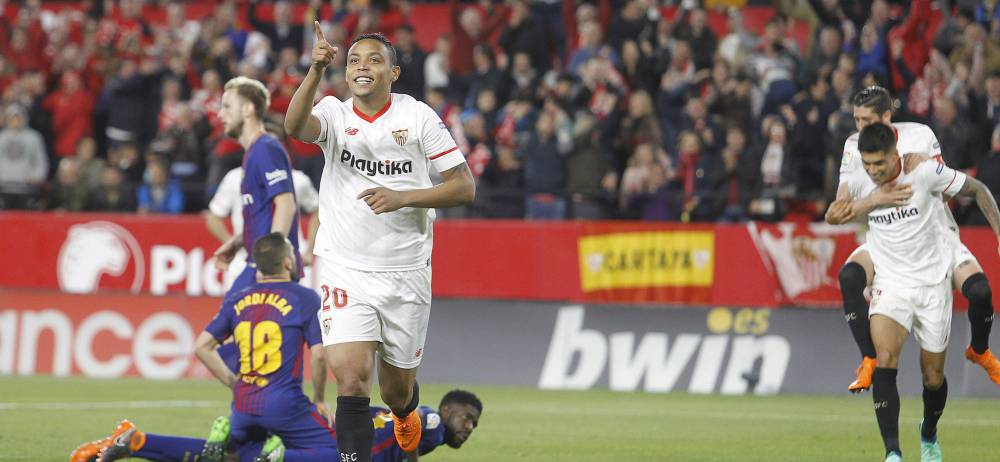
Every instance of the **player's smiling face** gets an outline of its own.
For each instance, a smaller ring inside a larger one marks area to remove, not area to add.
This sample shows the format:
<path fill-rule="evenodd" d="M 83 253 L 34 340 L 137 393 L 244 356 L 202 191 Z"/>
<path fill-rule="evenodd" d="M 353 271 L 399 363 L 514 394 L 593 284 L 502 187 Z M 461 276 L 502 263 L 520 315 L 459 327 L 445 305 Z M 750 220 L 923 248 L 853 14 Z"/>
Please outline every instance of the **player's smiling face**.
<path fill-rule="evenodd" d="M 347 57 L 346 80 L 353 95 L 357 97 L 364 97 L 374 95 L 388 95 L 392 82 L 398 77 L 400 70 L 398 66 L 393 66 L 386 45 L 375 39 L 365 39 L 354 44 L 350 49 Z"/>
<path fill-rule="evenodd" d="M 473 406 L 469 404 L 460 404 L 453 402 L 442 407 L 440 413 L 446 429 L 445 436 L 445 443 L 449 446 L 456 449 L 462 446 L 477 426 L 480 416 L 480 412 Z"/>
<path fill-rule="evenodd" d="M 872 180 L 878 185 L 882 185 L 894 179 L 899 176 L 900 159 L 897 150 L 893 149 L 885 152 L 862 152 L 862 161 L 865 169 Z"/>

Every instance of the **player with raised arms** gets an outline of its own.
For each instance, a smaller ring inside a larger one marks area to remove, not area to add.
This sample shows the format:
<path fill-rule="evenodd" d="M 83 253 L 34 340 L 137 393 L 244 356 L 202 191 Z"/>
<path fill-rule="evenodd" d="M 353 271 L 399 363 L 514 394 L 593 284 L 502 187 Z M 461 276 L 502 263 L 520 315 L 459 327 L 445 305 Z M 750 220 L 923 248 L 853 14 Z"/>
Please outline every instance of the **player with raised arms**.
<path fill-rule="evenodd" d="M 443 122 L 429 106 L 406 95 L 391 93 L 391 86 L 401 73 L 393 46 L 381 33 L 356 36 L 346 58 L 346 80 L 353 97 L 345 101 L 326 96 L 313 107 L 320 78 L 339 50 L 327 42 L 318 22 L 314 22 L 316 39 L 309 71 L 293 96 L 285 118 L 285 131 L 298 139 L 318 144 L 324 152 L 325 164 L 321 180 L 319 207 L 320 223 L 314 253 L 325 261 L 319 279 L 323 301 L 321 314 L 327 359 L 337 381 L 337 440 L 341 460 L 370 462 L 374 431 L 369 410 L 371 388 L 377 366 L 381 397 L 392 411 L 396 439 L 410 460 L 416 460 L 422 428 L 416 411 L 420 392 L 415 378 L 423 355 L 431 304 L 431 260 L 434 208 L 468 205 L 475 199 L 475 182 L 461 152 Z M 432 166 L 444 180 L 435 186 L 429 177 Z"/>

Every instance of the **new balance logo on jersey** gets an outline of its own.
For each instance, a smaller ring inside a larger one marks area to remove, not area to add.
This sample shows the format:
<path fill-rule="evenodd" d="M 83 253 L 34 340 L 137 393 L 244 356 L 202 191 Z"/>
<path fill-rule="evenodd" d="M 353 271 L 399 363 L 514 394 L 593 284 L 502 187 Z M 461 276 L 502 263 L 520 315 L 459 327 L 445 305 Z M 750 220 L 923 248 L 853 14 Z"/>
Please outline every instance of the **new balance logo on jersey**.
<path fill-rule="evenodd" d="M 270 172 L 265 172 L 265 177 L 267 181 L 269 186 L 288 179 L 288 171 L 281 169 L 277 169 Z"/>
<path fill-rule="evenodd" d="M 919 210 L 916 206 L 909 208 L 897 208 L 888 213 L 879 215 L 869 215 L 869 224 L 875 224 L 890 225 L 901 220 L 913 217 L 919 215 Z"/>
<path fill-rule="evenodd" d="M 358 158 L 348 151 L 343 149 L 341 157 L 341 162 L 349 164 L 350 168 L 355 169 L 368 176 L 383 175 L 395 175 L 407 173 L 411 173 L 413 168 L 412 161 L 408 160 L 404 161 L 378 161 Z"/>
<path fill-rule="evenodd" d="M 356 135 L 359 130 L 360 129 L 356 128 L 351 127 L 346 129 L 345 128 L 345 133 L 350 136 Z"/>

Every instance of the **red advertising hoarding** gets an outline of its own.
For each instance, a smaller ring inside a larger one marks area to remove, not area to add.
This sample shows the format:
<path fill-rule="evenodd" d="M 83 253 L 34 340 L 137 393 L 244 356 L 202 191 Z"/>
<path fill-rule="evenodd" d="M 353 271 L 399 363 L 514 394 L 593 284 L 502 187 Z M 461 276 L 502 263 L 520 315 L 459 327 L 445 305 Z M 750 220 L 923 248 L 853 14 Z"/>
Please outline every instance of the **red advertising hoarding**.
<path fill-rule="evenodd" d="M 840 305 L 837 271 L 857 245 L 855 228 L 813 223 L 702 225 L 624 222 L 542 222 L 467 220 L 442 220 L 435 223 L 434 292 L 436 296 L 470 298 L 771 307 L 787 306 L 832 307 Z M 198 216 L 157 216 L 0 212 L 0 227 L 8 239 L 0 239 L 0 252 L 7 263 L 0 271 L 0 287 L 60 290 L 67 293 L 124 292 L 158 295 L 221 296 L 224 292 L 224 276 L 214 268 L 211 255 L 218 246 Z M 995 239 L 989 229 L 963 229 L 962 239 L 979 259 L 988 276 L 1000 273 Z M 307 270 L 306 283 L 312 285 L 312 272 Z"/>

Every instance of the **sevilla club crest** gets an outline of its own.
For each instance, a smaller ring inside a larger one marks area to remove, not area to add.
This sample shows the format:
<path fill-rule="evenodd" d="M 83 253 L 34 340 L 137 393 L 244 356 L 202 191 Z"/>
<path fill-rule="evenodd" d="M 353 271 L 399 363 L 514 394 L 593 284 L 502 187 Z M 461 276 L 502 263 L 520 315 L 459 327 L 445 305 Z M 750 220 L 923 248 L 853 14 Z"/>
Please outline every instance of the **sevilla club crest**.
<path fill-rule="evenodd" d="M 408 133 L 408 129 L 401 129 L 392 131 L 392 134 L 395 141 L 400 147 L 404 146 L 407 140 Z"/>

